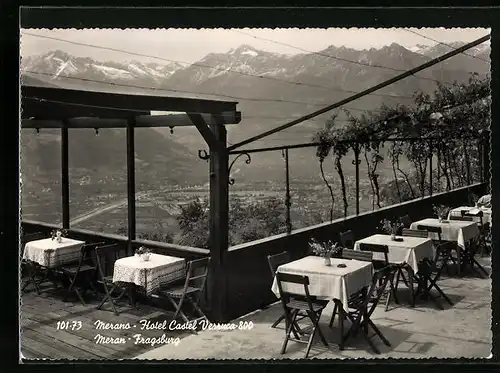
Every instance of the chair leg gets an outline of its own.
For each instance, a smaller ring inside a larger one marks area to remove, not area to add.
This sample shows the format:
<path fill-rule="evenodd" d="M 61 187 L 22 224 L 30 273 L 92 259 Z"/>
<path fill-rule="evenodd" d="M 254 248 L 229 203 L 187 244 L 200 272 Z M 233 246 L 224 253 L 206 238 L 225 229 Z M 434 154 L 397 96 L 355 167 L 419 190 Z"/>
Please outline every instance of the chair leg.
<path fill-rule="evenodd" d="M 111 295 L 114 290 L 115 290 L 116 286 L 112 286 L 114 287 L 110 291 L 107 286 L 107 285 L 104 281 L 103 284 L 105 290 L 105 294 L 103 298 L 97 308 L 99 311 L 108 299 L 109 300 L 110 300 L 113 310 L 114 314 L 118 317 L 119 313 L 116 307 L 115 302 Z M 120 296 L 115 300 L 117 300 L 123 296 L 124 292 L 123 290 Z"/>
<path fill-rule="evenodd" d="M 282 315 L 272 324 L 271 328 L 275 328 L 286 318 L 284 317 L 286 316 Z"/>
<path fill-rule="evenodd" d="M 325 346 L 328 346 L 328 344 L 325 337 L 324 336 L 319 325 L 320 318 L 321 318 L 322 311 L 321 309 L 318 313 L 314 314 L 315 319 L 314 323 L 315 322 L 317 326 L 317 330 L 321 340 Z"/>
<path fill-rule="evenodd" d="M 70 293 L 75 290 L 74 287 L 76 282 L 77 276 L 75 275 L 72 279 L 68 274 L 68 279 L 70 279 L 70 284 L 68 288 L 65 293 L 64 297 L 63 298 L 63 302 L 67 302 L 66 301 Z"/>
<path fill-rule="evenodd" d="M 27 266 L 28 278 L 21 290 L 23 293 L 30 283 L 33 283 L 38 295 L 42 294 L 41 293 L 39 285 L 36 280 L 36 270 L 32 265 L 28 264 Z"/>
<path fill-rule="evenodd" d="M 181 309 L 183 301 L 181 298 L 181 300 L 178 304 L 170 297 L 167 296 L 167 298 L 175 308 L 176 310 L 174 314 L 173 320 L 176 320 L 179 315 L 183 320 L 183 321 L 187 323 L 190 321 Z"/>
<path fill-rule="evenodd" d="M 385 311 L 387 312 L 389 307 L 389 304 L 392 296 L 394 298 L 394 302 L 399 305 L 399 301 L 396 294 L 396 289 L 394 286 L 394 281 L 396 274 L 396 272 L 394 272 L 391 276 L 390 280 L 389 281 L 390 289 L 389 289 L 386 301 L 385 307 Z"/>
<path fill-rule="evenodd" d="M 368 318 L 367 321 L 366 325 L 368 326 L 369 325 L 385 344 L 390 347 L 391 345 L 390 343 L 381 332 L 375 325 L 372 320 Z"/>
<path fill-rule="evenodd" d="M 294 310 L 296 311 L 291 312 L 285 311 L 286 312 L 285 317 L 287 326 L 286 331 L 285 339 L 282 345 L 281 354 L 284 354 L 286 350 L 287 345 L 290 338 L 290 333 L 291 333 L 293 329 L 293 325 L 298 311 Z"/>
<path fill-rule="evenodd" d="M 344 333 L 345 311 L 343 307 L 343 305 L 341 302 L 340 304 L 336 303 L 339 315 L 339 323 L 340 335 L 339 350 L 344 350 L 344 340 L 345 342 Z"/>
<path fill-rule="evenodd" d="M 196 301 L 190 297 L 187 297 L 187 299 L 191 304 L 195 310 L 199 314 L 201 318 L 206 320 L 207 318 L 206 316 L 198 305 Z"/>
<path fill-rule="evenodd" d="M 480 271 L 482 271 L 487 277 L 488 275 L 488 273 L 487 272 L 473 256 L 472 259 L 473 262 L 472 265 L 474 269 L 474 264 L 478 267 Z M 480 276 L 481 277 L 482 277 L 480 273 L 478 272 Z"/>
<path fill-rule="evenodd" d="M 310 350 L 316 334 L 318 332 L 322 341 L 324 345 L 328 347 L 328 344 L 326 340 L 319 327 L 319 321 L 321 313 L 321 310 L 318 315 L 310 311 L 307 311 L 308 315 L 311 320 L 313 324 L 313 329 L 308 341 L 305 357 L 307 359 L 309 355 Z"/>
<path fill-rule="evenodd" d="M 424 294 L 433 301 L 440 310 L 444 310 L 443 306 L 439 303 L 436 297 L 431 294 L 430 289 L 424 289 Z"/>
<path fill-rule="evenodd" d="M 336 302 L 334 305 L 334 307 L 333 311 L 329 324 L 329 328 L 332 328 L 333 323 L 336 315 L 337 314 L 337 310 L 338 306 Z"/>
<path fill-rule="evenodd" d="M 364 338 L 368 343 L 372 349 L 376 354 L 380 354 L 380 352 L 368 335 L 368 334 L 364 332 L 364 329 L 362 333 L 361 333 Z"/>

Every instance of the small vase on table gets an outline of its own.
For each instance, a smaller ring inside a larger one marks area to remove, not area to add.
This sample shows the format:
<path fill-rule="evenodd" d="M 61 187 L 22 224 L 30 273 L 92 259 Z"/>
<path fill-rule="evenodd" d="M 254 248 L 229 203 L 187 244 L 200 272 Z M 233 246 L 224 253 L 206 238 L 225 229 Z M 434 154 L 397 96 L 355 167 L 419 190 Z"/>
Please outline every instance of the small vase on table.
<path fill-rule="evenodd" d="M 56 233 L 56 241 L 59 243 L 63 242 L 62 241 L 62 232 L 58 231 Z"/>
<path fill-rule="evenodd" d="M 324 262 L 325 266 L 331 266 L 331 260 L 329 256 L 325 256 L 324 258 Z"/>
<path fill-rule="evenodd" d="M 391 239 L 392 241 L 396 241 L 396 234 L 394 233 L 391 234 Z"/>

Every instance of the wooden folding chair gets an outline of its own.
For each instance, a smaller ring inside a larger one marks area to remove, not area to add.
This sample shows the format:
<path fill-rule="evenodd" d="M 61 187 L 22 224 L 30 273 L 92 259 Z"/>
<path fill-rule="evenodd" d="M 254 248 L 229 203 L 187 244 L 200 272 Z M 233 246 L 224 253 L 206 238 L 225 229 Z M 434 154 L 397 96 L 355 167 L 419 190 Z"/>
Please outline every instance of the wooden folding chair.
<path fill-rule="evenodd" d="M 473 218 L 468 216 L 464 216 L 452 215 L 450 216 L 450 220 L 457 221 L 467 221 L 472 222 L 473 220 Z"/>
<path fill-rule="evenodd" d="M 113 283 L 113 275 L 106 275 L 106 265 L 110 266 L 110 265 L 115 263 L 119 259 L 119 255 L 121 248 L 118 244 L 109 244 L 111 245 L 99 246 L 95 248 L 97 268 L 99 277 L 98 282 L 102 284 L 105 292 L 104 296 L 97 308 L 97 309 L 101 309 L 106 302 L 110 302 L 115 315 L 119 315 L 116 304 L 127 292 L 128 288 L 118 283 Z M 112 295 L 115 290 L 120 290 L 120 294 L 113 299 Z M 129 301 L 131 301 L 130 294 L 129 296 Z"/>
<path fill-rule="evenodd" d="M 46 238 L 45 234 L 41 232 L 34 232 L 36 233 L 24 234 L 22 235 L 20 244 L 20 254 L 21 278 L 25 272 L 27 278 L 24 283 L 21 289 L 21 292 L 24 292 L 30 284 L 34 284 L 33 285 L 38 294 L 40 294 L 40 286 L 41 279 L 45 277 L 41 272 L 42 270 L 41 266 L 37 263 L 27 260 L 23 258 L 24 254 L 24 250 L 27 243 L 31 241 L 40 240 Z"/>
<path fill-rule="evenodd" d="M 328 347 L 328 344 L 319 326 L 319 322 L 322 312 L 328 303 L 328 301 L 320 301 L 312 299 L 309 292 L 309 279 L 307 276 L 283 273 L 276 273 L 276 279 L 285 316 L 286 324 L 286 332 L 285 339 L 282 346 L 281 354 L 285 353 L 288 342 L 290 340 L 300 343 L 307 343 L 305 358 L 308 357 L 316 332 L 318 333 L 324 345 Z M 298 313 L 306 313 L 313 325 L 313 329 L 307 341 L 302 340 L 297 334 L 295 329 Z M 304 291 L 304 300 L 298 300 L 297 296 L 303 295 L 285 291 L 283 288 L 283 283 L 289 283 L 303 285 Z M 294 338 L 289 335 L 293 332 Z"/>
<path fill-rule="evenodd" d="M 268 262 L 269 267 L 273 278 L 274 279 L 276 272 L 277 274 L 278 267 L 287 263 L 291 262 L 291 257 L 289 251 L 284 251 L 281 253 L 267 256 Z M 271 328 L 275 328 L 286 318 L 284 313 L 272 324 Z M 297 322 L 295 326 L 298 333 L 303 333 Z M 301 318 L 296 321 L 299 321 L 305 317 L 307 317 L 307 314 L 300 314 Z"/>
<path fill-rule="evenodd" d="M 395 278 L 396 274 L 400 275 L 399 274 L 401 270 L 404 266 L 404 264 L 400 265 L 398 264 L 390 265 L 389 261 L 388 256 L 389 249 L 387 245 L 374 244 L 364 243 L 360 243 L 359 247 L 360 251 L 364 251 L 375 252 L 384 254 L 384 261 L 374 260 L 373 263 L 376 270 L 384 268 L 388 266 L 393 270 L 392 276 L 390 279 L 390 289 L 387 293 L 387 297 L 386 301 L 385 310 L 387 311 L 392 296 L 395 303 L 399 305 L 399 301 L 397 297 L 397 289 L 394 283 Z"/>
<path fill-rule="evenodd" d="M 354 249 L 354 236 L 352 230 L 347 230 L 349 231 L 341 232 L 339 235 L 340 241 L 343 248 L 352 249 Z"/>
<path fill-rule="evenodd" d="M 442 237 L 442 231 L 441 227 L 430 226 L 426 225 L 417 225 L 417 230 L 423 230 L 428 232 L 428 234 L 431 233 L 437 234 L 438 238 L 438 240 L 432 239 L 436 244 L 440 244 L 443 242 Z"/>
<path fill-rule="evenodd" d="M 168 299 L 174 307 L 175 311 L 173 319 L 175 321 L 179 315 L 185 323 L 192 321 L 206 320 L 207 318 L 198 305 L 199 299 L 204 290 L 207 276 L 211 259 L 208 257 L 200 259 L 189 261 L 185 281 L 183 285 L 168 285 L 160 288 L 157 294 L 162 298 Z M 182 308 L 187 303 L 200 315 L 195 319 L 191 320 L 187 317 Z"/>
<path fill-rule="evenodd" d="M 470 267 L 480 278 L 484 278 L 482 272 L 488 278 L 488 273 L 482 265 L 476 260 L 475 256 L 481 249 L 482 239 L 477 237 L 468 242 L 466 247 L 463 253 L 462 260 L 463 258 L 463 271 L 466 267 Z"/>
<path fill-rule="evenodd" d="M 458 272 L 461 273 L 461 267 L 459 261 L 452 255 L 453 251 L 457 252 L 458 257 L 460 248 L 459 248 L 457 243 L 453 241 L 444 241 L 442 238 L 442 231 L 441 227 L 430 226 L 424 225 L 418 225 L 417 228 L 419 230 L 424 230 L 430 233 L 437 234 L 438 238 L 437 240 L 433 239 L 432 240 L 435 246 L 438 246 L 446 242 L 450 242 L 449 244 L 443 247 L 447 250 L 453 246 L 453 248 L 446 253 L 443 248 L 442 253 L 439 258 L 436 251 L 434 262 L 445 266 L 448 276 L 451 276 L 449 264 L 450 260 L 458 268 Z"/>
<path fill-rule="evenodd" d="M 428 232 L 425 230 L 415 230 L 404 228 L 403 228 L 402 232 L 402 236 L 420 238 L 428 238 Z"/>
<path fill-rule="evenodd" d="M 414 284 L 418 284 L 418 279 L 415 278 L 415 275 L 412 267 L 407 264 L 401 266 L 402 268 L 397 273 L 395 283 L 395 288 L 398 289 L 400 279 L 402 279 L 405 285 L 410 289 L 412 297 L 411 298 L 412 302 L 411 304 L 413 308 L 415 305 Z M 425 230 L 416 230 L 404 228 L 402 230 L 402 237 L 428 238 L 428 232 Z M 407 271 L 408 277 L 405 276 L 404 271 Z"/>
<path fill-rule="evenodd" d="M 449 298 L 442 290 L 437 283 L 447 265 L 447 258 L 449 257 L 450 253 L 454 248 L 454 242 L 446 241 L 436 247 L 436 260 L 432 261 L 427 258 L 425 258 L 419 266 L 419 270 L 415 277 L 418 279 L 418 286 L 415 297 L 422 293 L 424 297 L 427 297 L 434 301 L 438 308 L 443 309 L 443 308 L 437 299 L 440 297 L 444 298 L 450 305 L 454 305 Z M 435 288 L 439 295 L 438 297 L 433 296 L 430 291 Z"/>
<path fill-rule="evenodd" d="M 380 352 L 371 339 L 376 335 L 383 341 L 385 345 L 390 346 L 390 343 L 372 321 L 371 316 L 376 308 L 382 296 L 386 291 L 386 287 L 393 275 L 394 269 L 389 265 L 376 271 L 373 276 L 371 284 L 368 290 L 358 292 L 348 300 L 348 311 L 343 314 L 350 320 L 352 324 L 347 333 L 343 339 L 343 344 L 351 335 L 355 336 L 361 330 L 362 335 L 375 353 L 380 354 Z M 369 326 L 376 333 L 369 337 Z M 334 300 L 340 308 L 344 305 L 338 300 Z"/>
<path fill-rule="evenodd" d="M 94 294 L 98 295 L 98 292 L 94 285 L 95 276 L 97 271 L 96 265 L 92 257 L 95 253 L 95 248 L 104 243 L 87 243 L 82 246 L 80 256 L 78 262 L 63 265 L 58 267 L 57 271 L 67 278 L 70 284 L 63 299 L 64 303 L 73 291 L 82 304 L 82 305 L 86 305 L 83 298 L 86 292 L 90 287 L 94 292 Z M 84 285 L 82 295 L 76 286 L 78 281 L 82 281 L 83 285 Z"/>
<path fill-rule="evenodd" d="M 342 258 L 345 259 L 362 261 L 369 262 L 373 262 L 373 252 L 369 251 L 364 251 L 348 249 L 344 249 L 342 253 Z M 332 315 L 329 324 L 330 329 L 334 322 L 336 314 L 341 310 L 342 305 L 337 302 L 334 302 L 334 307 Z M 358 297 L 362 296 L 366 293 L 366 289 L 361 289 L 361 290 L 351 295 L 350 298 L 354 299 Z M 341 333 L 343 333 L 343 324 L 341 324 Z M 340 348 L 342 351 L 343 347 L 341 342 Z"/>
<path fill-rule="evenodd" d="M 480 255 L 484 257 L 485 250 L 487 254 L 491 254 L 490 253 L 487 246 L 487 238 L 489 231 L 489 223 L 484 223 L 483 218 L 484 214 L 483 211 L 479 210 L 477 212 L 473 212 L 465 210 L 461 210 L 461 214 L 463 218 L 470 218 L 470 221 L 474 221 L 474 218 L 479 218 L 479 239 Z"/>
<path fill-rule="evenodd" d="M 363 261 L 369 262 L 373 261 L 373 252 L 369 251 L 364 252 L 364 251 L 355 250 L 351 249 L 344 249 L 342 253 L 342 258 L 345 259 Z"/>
<path fill-rule="evenodd" d="M 285 251 L 281 253 L 267 256 L 268 263 L 272 276 L 273 280 L 279 266 L 287 263 L 291 262 L 291 258 L 289 252 Z M 272 324 L 271 328 L 276 328 L 284 319 L 285 321 L 285 315 L 284 313 Z"/>

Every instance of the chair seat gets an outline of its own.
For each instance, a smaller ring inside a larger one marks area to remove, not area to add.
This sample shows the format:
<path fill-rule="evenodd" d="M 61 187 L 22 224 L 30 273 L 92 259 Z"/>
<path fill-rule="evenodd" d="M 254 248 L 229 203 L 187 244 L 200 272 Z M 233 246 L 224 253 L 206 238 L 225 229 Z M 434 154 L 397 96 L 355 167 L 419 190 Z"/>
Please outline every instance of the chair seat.
<path fill-rule="evenodd" d="M 183 285 L 174 286 L 163 289 L 160 289 L 158 293 L 161 295 L 164 295 L 169 296 L 175 298 L 180 298 L 183 296 L 184 292 L 184 285 L 182 284 Z M 201 291 L 201 289 L 199 288 L 188 286 L 185 292 L 187 294 L 195 293 Z"/>
<path fill-rule="evenodd" d="M 60 267 L 60 271 L 71 274 L 74 274 L 78 272 L 78 264 L 74 265 L 72 265 L 64 266 Z M 88 265 L 84 264 L 86 265 L 82 265 L 79 270 L 81 272 L 92 271 L 96 270 L 96 267 Z"/>
<path fill-rule="evenodd" d="M 292 299 L 287 303 L 287 307 L 298 310 L 302 311 L 306 311 L 310 309 L 309 306 L 308 302 L 301 301 L 296 299 Z M 316 302 L 312 302 L 312 307 L 315 312 L 319 311 L 325 308 L 328 303 L 328 301 L 314 301 Z"/>

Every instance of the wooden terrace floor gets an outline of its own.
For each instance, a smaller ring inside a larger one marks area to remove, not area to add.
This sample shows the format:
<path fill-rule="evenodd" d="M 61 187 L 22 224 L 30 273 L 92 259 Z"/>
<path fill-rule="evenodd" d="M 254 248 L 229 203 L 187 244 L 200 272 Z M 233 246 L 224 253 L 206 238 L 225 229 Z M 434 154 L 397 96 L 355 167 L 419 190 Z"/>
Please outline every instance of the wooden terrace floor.
<path fill-rule="evenodd" d="M 146 320 L 157 322 L 170 321 L 172 317 L 171 313 L 151 306 L 140 304 L 135 310 L 124 300 L 121 304 L 119 316 L 115 316 L 109 303 L 105 305 L 103 310 L 97 310 L 98 299 L 89 300 L 85 306 L 79 302 L 70 298 L 68 302 L 62 302 L 62 291 L 46 287 L 40 296 L 34 290 L 23 294 L 21 298 L 20 315 L 21 334 L 20 338 L 22 359 L 67 359 L 90 360 L 129 359 L 158 347 L 158 345 L 135 343 L 134 335 L 141 334 L 143 338 L 152 337 L 159 337 L 164 333 L 173 343 L 176 337 L 182 338 L 189 333 L 169 330 L 141 330 L 140 320 Z M 132 329 L 126 330 L 100 330 L 96 328 L 96 321 L 107 323 L 130 323 Z M 126 342 L 121 344 L 107 343 L 97 343 L 98 335 L 114 338 L 123 338 Z M 57 330 L 58 322 L 69 322 L 70 327 L 66 330 Z M 74 321 L 75 330 L 71 330 Z M 82 323 L 78 331 L 78 322 Z"/>

